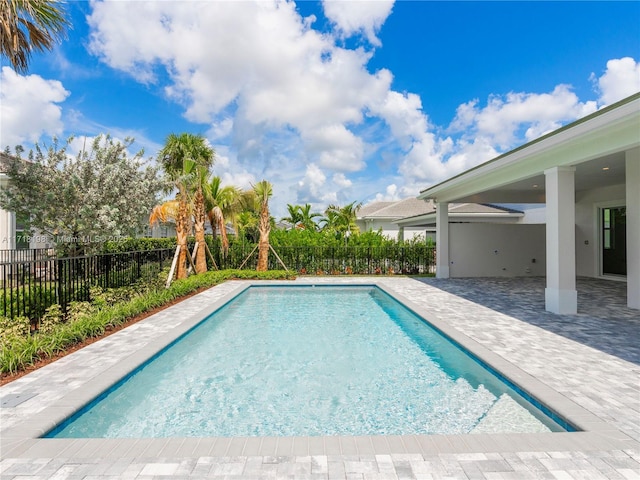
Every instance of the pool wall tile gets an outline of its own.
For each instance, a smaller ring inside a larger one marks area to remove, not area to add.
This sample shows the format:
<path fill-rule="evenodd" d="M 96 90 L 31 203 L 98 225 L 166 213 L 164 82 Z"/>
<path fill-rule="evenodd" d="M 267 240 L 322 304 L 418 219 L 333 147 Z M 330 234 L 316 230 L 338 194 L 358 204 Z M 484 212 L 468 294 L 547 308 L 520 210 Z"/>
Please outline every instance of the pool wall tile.
<path fill-rule="evenodd" d="M 356 443 L 354 437 L 341 436 L 339 438 L 341 453 L 344 455 L 357 455 L 358 451 Z"/>
<path fill-rule="evenodd" d="M 222 437 L 216 437 L 215 441 L 210 450 L 209 455 L 219 457 L 226 456 L 230 442 L 230 438 Z"/>
<path fill-rule="evenodd" d="M 309 455 L 309 441 L 308 437 L 293 437 L 292 449 L 291 450 L 292 454 L 296 456 L 305 456 Z"/>
<path fill-rule="evenodd" d="M 276 456 L 277 438 L 275 437 L 263 437 L 262 440 L 260 450 L 260 454 L 264 456 Z"/>
<path fill-rule="evenodd" d="M 392 454 L 402 454 L 406 453 L 406 449 L 404 444 L 402 440 L 402 436 L 396 435 L 390 435 L 386 437 L 389 447 L 389 452 Z"/>
<path fill-rule="evenodd" d="M 324 437 L 324 450 L 326 455 L 341 455 L 341 446 L 339 437 L 335 436 Z"/>
<path fill-rule="evenodd" d="M 175 457 L 191 457 L 200 440 L 197 438 L 185 438 L 182 443 L 182 445 L 170 456 Z"/>
<path fill-rule="evenodd" d="M 248 437 L 245 442 L 242 454 L 244 456 L 254 456 L 259 454 L 262 441 L 262 437 Z"/>
<path fill-rule="evenodd" d="M 293 442 L 293 437 L 277 437 L 276 450 L 276 456 L 289 456 L 292 454 Z"/>
<path fill-rule="evenodd" d="M 325 455 L 326 453 L 325 448 L 324 437 L 317 436 L 313 436 L 308 438 L 309 455 Z"/>
<path fill-rule="evenodd" d="M 370 437 L 375 454 L 387 454 L 389 451 L 389 446 L 385 436 L 378 435 Z"/>
<path fill-rule="evenodd" d="M 354 439 L 357 450 L 360 455 L 371 455 L 375 454 L 375 450 L 371 441 L 371 437 L 367 436 L 355 436 Z"/>
<path fill-rule="evenodd" d="M 422 453 L 422 449 L 415 435 L 406 435 L 402 436 L 402 440 L 407 453 Z"/>
<path fill-rule="evenodd" d="M 228 449 L 226 455 L 231 456 L 238 456 L 242 455 L 247 439 L 246 437 L 234 437 L 230 439 Z"/>

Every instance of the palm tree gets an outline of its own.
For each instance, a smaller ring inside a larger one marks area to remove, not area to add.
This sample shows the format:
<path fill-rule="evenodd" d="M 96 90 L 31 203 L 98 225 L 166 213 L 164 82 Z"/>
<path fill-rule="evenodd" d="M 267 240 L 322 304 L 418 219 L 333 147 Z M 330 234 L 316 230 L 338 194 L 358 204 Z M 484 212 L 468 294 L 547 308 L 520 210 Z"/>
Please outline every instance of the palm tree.
<path fill-rule="evenodd" d="M 206 166 L 198 165 L 196 173 L 193 177 L 194 183 L 190 185 L 191 189 L 195 191 L 193 198 L 193 210 L 195 238 L 197 246 L 196 255 L 194 260 L 195 264 L 196 273 L 207 272 L 206 253 L 205 226 L 206 218 L 205 196 L 204 191 L 208 187 L 207 181 L 209 174 L 209 170 Z"/>
<path fill-rule="evenodd" d="M 7 57 L 16 72 L 26 74 L 32 50 L 40 51 L 51 50 L 53 46 L 64 38 L 66 29 L 70 24 L 60 7 L 62 2 L 55 0 L 0 0 L 0 36 L 1 54 Z"/>
<path fill-rule="evenodd" d="M 358 210 L 361 208 L 362 204 L 355 201 L 343 207 L 335 205 L 330 205 L 325 211 L 325 217 L 323 220 L 325 223 L 324 228 L 330 229 L 340 233 L 353 232 L 358 233 L 359 229 L 356 223 L 357 215 Z"/>
<path fill-rule="evenodd" d="M 323 216 L 319 213 L 311 213 L 311 204 L 305 204 L 304 206 L 287 204 L 287 208 L 289 213 L 289 217 L 284 217 L 280 220 L 290 224 L 291 228 L 295 228 L 315 231 L 318 227 L 314 218 Z"/>
<path fill-rule="evenodd" d="M 300 222 L 304 229 L 308 230 L 317 231 L 317 226 L 316 222 L 314 218 L 323 216 L 319 213 L 311 213 L 311 204 L 305 204 L 304 207 L 299 207 L 299 211 L 301 216 Z"/>
<path fill-rule="evenodd" d="M 260 206 L 259 222 L 258 227 L 260 235 L 258 246 L 258 256 L 257 271 L 266 271 L 268 268 L 269 236 L 271 227 L 270 216 L 268 206 L 268 202 L 273 192 L 271 183 L 263 179 L 252 187 L 259 202 Z"/>
<path fill-rule="evenodd" d="M 248 236 L 252 243 L 255 243 L 259 236 L 257 233 L 258 223 L 258 219 L 254 212 L 248 210 L 239 213 L 237 217 L 236 221 L 238 236 L 244 239 Z"/>
<path fill-rule="evenodd" d="M 176 200 L 170 200 L 155 206 L 152 210 L 149 219 L 149 223 L 151 227 L 157 224 L 161 223 L 165 223 L 171 220 L 176 222 L 178 215 L 179 202 Z"/>
<path fill-rule="evenodd" d="M 217 176 L 213 176 L 209 182 L 207 191 L 205 197 L 205 206 L 208 218 L 212 228 L 212 233 L 215 240 L 219 232 L 223 254 L 227 253 L 229 245 L 226 233 L 226 221 L 230 220 L 236 228 L 236 219 L 242 208 L 242 194 L 239 188 L 232 186 L 221 187 L 221 178 Z"/>
<path fill-rule="evenodd" d="M 190 211 L 194 213 L 196 242 L 198 249 L 195 261 L 196 267 L 196 272 L 206 271 L 206 260 L 204 231 L 205 215 L 203 185 L 203 179 L 208 178 L 208 172 L 214 160 L 214 150 L 206 144 L 206 140 L 203 136 L 184 133 L 179 135 L 171 134 L 167 137 L 164 148 L 159 152 L 159 160 L 166 173 L 178 191 L 176 198 L 178 202 L 178 206 L 176 218 L 176 233 L 179 252 L 177 274 L 178 279 L 185 278 L 187 274 L 186 270 L 187 238 L 191 230 L 190 219 Z"/>
<path fill-rule="evenodd" d="M 289 217 L 284 217 L 280 220 L 290 224 L 292 229 L 296 228 L 300 225 L 302 221 L 301 206 L 299 205 L 295 205 L 287 204 L 287 208 L 289 213 Z"/>

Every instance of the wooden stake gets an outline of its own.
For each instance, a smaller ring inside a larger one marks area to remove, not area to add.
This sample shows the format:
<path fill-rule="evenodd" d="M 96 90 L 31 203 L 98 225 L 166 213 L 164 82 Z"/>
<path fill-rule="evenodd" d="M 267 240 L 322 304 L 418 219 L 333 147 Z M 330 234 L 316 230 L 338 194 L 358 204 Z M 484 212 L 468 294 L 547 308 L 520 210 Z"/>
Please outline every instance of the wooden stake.
<path fill-rule="evenodd" d="M 191 266 L 188 268 L 187 273 L 188 275 L 191 271 L 193 266 L 193 268 L 194 272 L 195 270 L 195 266 L 192 259 L 196 257 L 196 254 L 198 249 L 199 243 L 197 242 L 196 241 L 192 255 L 190 258 L 190 260 Z"/>
<path fill-rule="evenodd" d="M 176 248 L 176 249 L 168 277 L 166 285 L 166 288 L 168 288 L 172 282 L 176 267 L 179 255 L 180 248 L 179 244 Z"/>
<path fill-rule="evenodd" d="M 190 268 L 193 268 L 194 272 L 196 270 L 194 262 L 188 249 L 187 247 L 186 251 L 187 257 L 191 266 Z M 197 244 L 196 242 L 196 246 L 197 248 Z M 195 253 L 195 248 L 194 251 Z"/>
<path fill-rule="evenodd" d="M 285 271 L 289 272 L 289 271 L 286 266 L 280 258 L 276 252 L 271 245 L 270 243 L 269 246 L 269 247 L 278 260 L 285 270 Z"/>
<path fill-rule="evenodd" d="M 246 263 L 250 257 L 251 257 L 258 247 L 258 243 L 251 252 L 246 258 L 238 269 L 241 270 L 242 268 Z"/>
<path fill-rule="evenodd" d="M 209 257 L 211 260 L 215 269 L 218 270 L 220 270 L 219 269 L 211 252 L 209 248 L 207 243 L 205 241 L 204 246 L 205 244 L 205 249 L 209 256 Z"/>

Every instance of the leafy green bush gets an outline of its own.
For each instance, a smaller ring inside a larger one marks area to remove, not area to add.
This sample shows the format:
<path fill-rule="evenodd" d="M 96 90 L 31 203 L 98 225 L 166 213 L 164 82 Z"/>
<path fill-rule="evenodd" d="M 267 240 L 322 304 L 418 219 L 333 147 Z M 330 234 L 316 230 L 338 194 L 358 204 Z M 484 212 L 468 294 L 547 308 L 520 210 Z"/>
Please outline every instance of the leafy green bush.
<path fill-rule="evenodd" d="M 0 327 L 1 339 L 3 340 L 10 337 L 15 337 L 28 336 L 30 333 L 30 320 L 26 317 L 17 317 L 13 318 L 5 317 L 0 317 Z"/>
<path fill-rule="evenodd" d="M 113 253 L 154 250 L 169 248 L 176 248 L 176 237 L 166 238 L 157 238 L 143 237 L 141 238 L 125 238 L 119 241 L 111 241 L 105 242 L 103 249 L 103 253 Z"/>
<path fill-rule="evenodd" d="M 4 294 L 0 299 L 0 314 L 7 316 L 15 315 L 17 311 L 22 316 L 34 319 L 40 318 L 48 307 L 56 301 L 56 285 L 51 282 L 46 282 L 41 284 L 29 285 L 22 286 L 19 288 L 7 288 Z"/>
<path fill-rule="evenodd" d="M 38 332 L 44 334 L 53 332 L 57 327 L 60 324 L 64 321 L 64 313 L 60 305 L 54 304 L 48 307 L 40 321 L 38 328 Z"/>

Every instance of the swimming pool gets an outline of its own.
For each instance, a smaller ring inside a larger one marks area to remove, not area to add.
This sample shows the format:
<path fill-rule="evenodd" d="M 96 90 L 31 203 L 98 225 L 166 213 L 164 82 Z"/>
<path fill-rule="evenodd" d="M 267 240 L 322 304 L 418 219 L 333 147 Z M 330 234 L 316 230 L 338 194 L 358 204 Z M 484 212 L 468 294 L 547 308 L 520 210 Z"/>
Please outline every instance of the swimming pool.
<path fill-rule="evenodd" d="M 48 437 L 170 437 L 326 435 L 362 435 L 557 431 L 563 429 L 517 392 L 387 294 L 373 286 L 328 287 L 257 287 L 251 287 L 52 432 Z"/>

